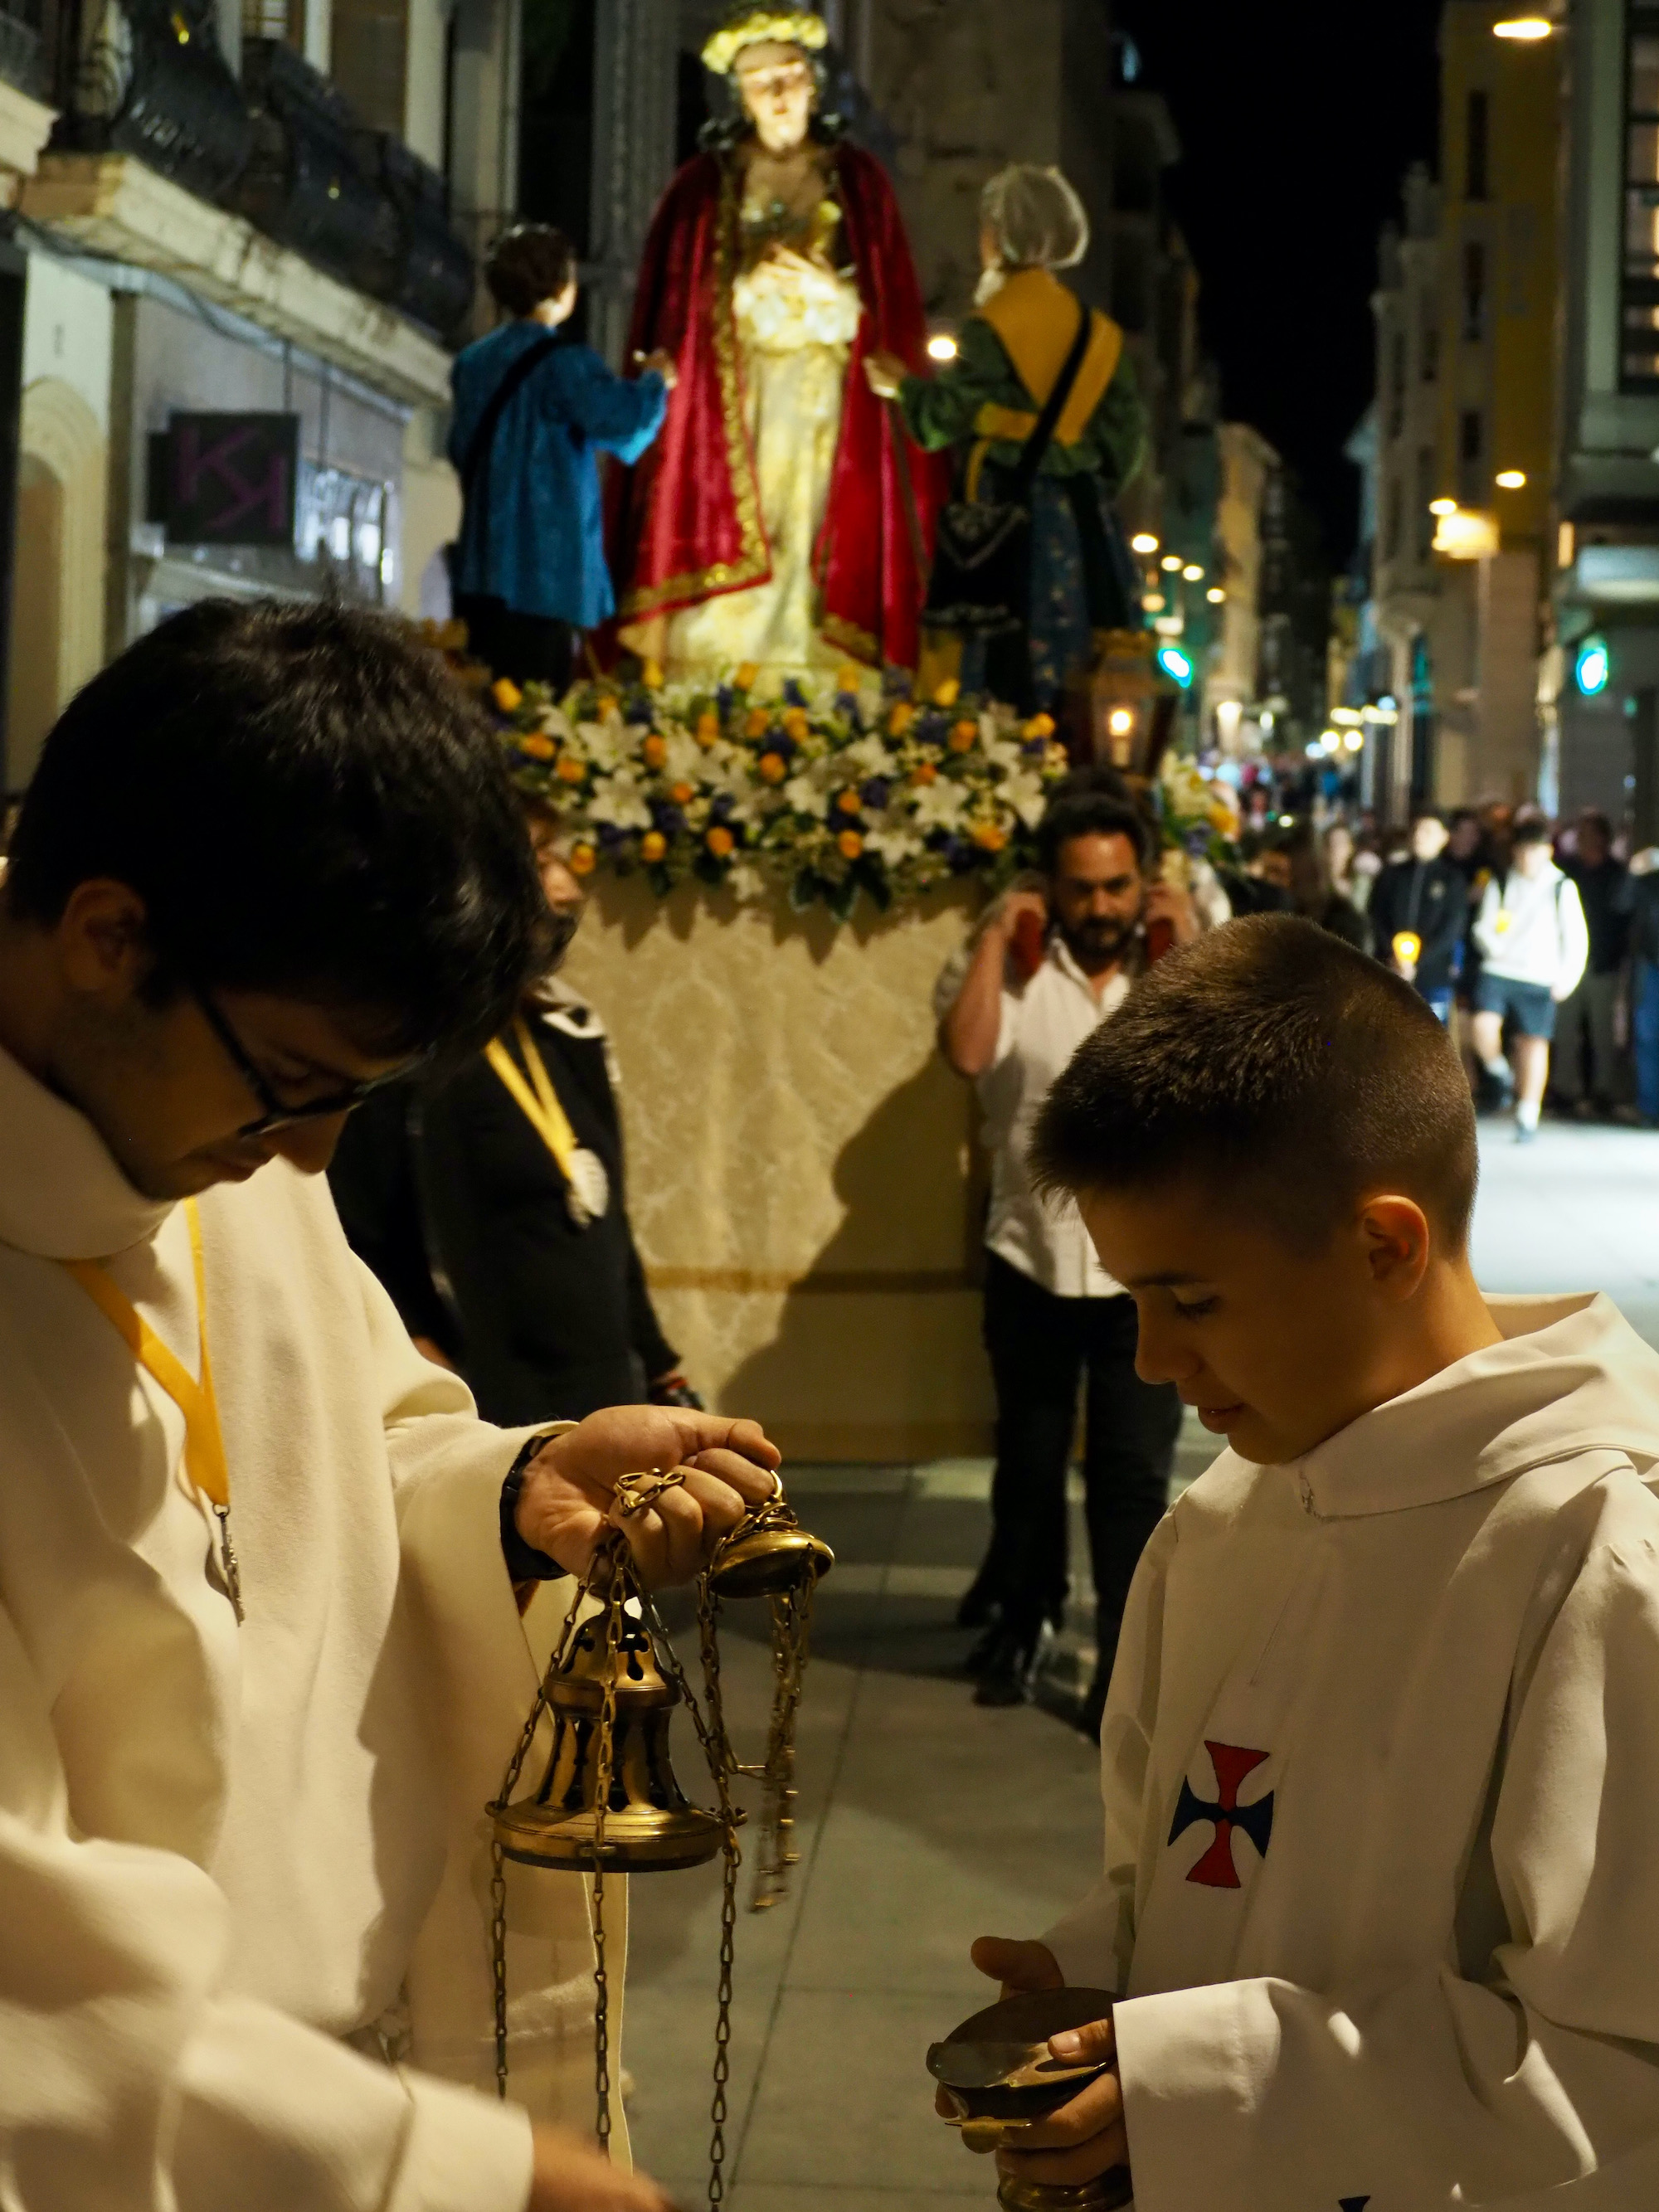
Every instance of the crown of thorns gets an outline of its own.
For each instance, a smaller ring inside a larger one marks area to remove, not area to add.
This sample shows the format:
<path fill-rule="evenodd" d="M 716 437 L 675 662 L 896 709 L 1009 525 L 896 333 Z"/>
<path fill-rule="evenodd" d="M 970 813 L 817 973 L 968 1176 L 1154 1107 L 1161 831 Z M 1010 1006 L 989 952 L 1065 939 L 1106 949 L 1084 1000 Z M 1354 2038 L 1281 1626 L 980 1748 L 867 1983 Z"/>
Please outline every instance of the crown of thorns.
<path fill-rule="evenodd" d="M 712 35 L 702 52 L 702 65 L 714 75 L 730 75 L 738 54 L 746 46 L 763 42 L 790 44 L 814 52 L 823 48 L 828 41 L 828 27 L 822 15 L 803 9 L 777 10 L 761 8 L 736 16 Z"/>

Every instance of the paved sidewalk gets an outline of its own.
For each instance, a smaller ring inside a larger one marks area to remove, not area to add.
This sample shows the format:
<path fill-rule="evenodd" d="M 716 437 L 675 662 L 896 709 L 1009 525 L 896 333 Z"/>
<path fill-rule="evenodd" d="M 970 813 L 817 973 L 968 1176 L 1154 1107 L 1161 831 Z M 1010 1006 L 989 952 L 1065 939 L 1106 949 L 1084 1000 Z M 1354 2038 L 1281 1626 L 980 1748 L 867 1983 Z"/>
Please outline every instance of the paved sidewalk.
<path fill-rule="evenodd" d="M 792 1496 L 839 1559 L 822 1593 L 801 1730 L 802 1864 L 787 1904 L 739 1923 L 728 2167 L 733 2212 L 935 2212 L 994 2203 L 994 2178 L 932 2114 L 925 2047 L 992 1994 L 966 1959 L 975 1934 L 1036 1935 L 1094 1878 L 1099 1849 L 1095 1752 L 1049 1712 L 978 1711 L 958 1670 L 969 1638 L 950 1624 L 983 1545 L 988 1464 L 945 1462 L 930 1468 L 792 1468 Z M 1500 1122 L 1483 1129 L 1484 1179 L 1474 1240 L 1478 1273 L 1492 1290 L 1607 1288 L 1650 1340 L 1659 1340 L 1659 1136 L 1547 1126 L 1537 1146 L 1519 1148 Z M 718 1869 L 636 1879 L 624 2051 L 637 2087 L 629 2111 L 638 2157 L 690 2209 L 704 2203 L 718 1931 Z M 758 1753 L 770 1685 L 759 1608 L 728 1607 L 726 1645 L 731 1711 L 744 1744 Z M 689 1730 L 676 1723 L 674 1755 L 692 1796 L 708 1798 Z M 1195 1425 L 1183 1439 L 1177 1481 L 1191 1480 L 1216 1447 Z M 683 1658 L 696 1658 L 688 1604 L 669 1615 Z"/>

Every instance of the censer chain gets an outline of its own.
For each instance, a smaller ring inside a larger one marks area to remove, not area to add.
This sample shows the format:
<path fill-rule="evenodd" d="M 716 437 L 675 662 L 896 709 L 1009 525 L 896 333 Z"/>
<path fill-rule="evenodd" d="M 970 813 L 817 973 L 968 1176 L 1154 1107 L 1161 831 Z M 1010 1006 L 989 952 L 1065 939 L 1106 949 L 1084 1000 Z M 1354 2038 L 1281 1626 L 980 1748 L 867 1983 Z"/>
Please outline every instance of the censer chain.
<path fill-rule="evenodd" d="M 596 2132 L 601 2154 L 609 2158 L 611 2130 L 610 2062 L 610 1999 L 604 1913 L 605 1894 L 604 1847 L 614 1766 L 616 1698 L 623 1623 L 631 1577 L 627 1536 L 619 1530 L 601 1549 L 610 1556 L 612 1566 L 609 1601 L 605 1608 L 605 1659 L 596 1750 L 596 1798 L 591 1887 L 594 1953 Z"/>
<path fill-rule="evenodd" d="M 741 1861 L 737 1819 L 731 1798 L 728 1778 L 736 1769 L 725 1729 L 720 1699 L 719 1656 L 710 1614 L 718 1613 L 718 1599 L 710 1597 L 705 1579 L 699 1606 L 700 1640 L 709 1714 L 707 1721 L 648 1596 L 642 1598 L 648 1629 L 657 1635 L 659 1664 L 681 1696 L 710 1772 L 724 1830 L 721 1924 L 715 2046 L 711 2102 L 708 2203 L 710 2212 L 717 2212 L 724 2202 L 726 2142 L 738 1887 Z"/>
<path fill-rule="evenodd" d="M 510 1802 L 549 1702 L 551 1683 L 566 1662 L 578 1626 L 581 1608 L 599 1577 L 602 1548 L 594 1555 L 576 1590 L 495 1802 L 485 1808 L 492 1816 Z M 495 2017 L 495 2074 L 498 2095 L 504 2101 L 507 2094 L 507 1997 L 506 1965 L 507 1935 L 505 1854 L 498 1838 L 491 1837 L 492 1972 Z"/>

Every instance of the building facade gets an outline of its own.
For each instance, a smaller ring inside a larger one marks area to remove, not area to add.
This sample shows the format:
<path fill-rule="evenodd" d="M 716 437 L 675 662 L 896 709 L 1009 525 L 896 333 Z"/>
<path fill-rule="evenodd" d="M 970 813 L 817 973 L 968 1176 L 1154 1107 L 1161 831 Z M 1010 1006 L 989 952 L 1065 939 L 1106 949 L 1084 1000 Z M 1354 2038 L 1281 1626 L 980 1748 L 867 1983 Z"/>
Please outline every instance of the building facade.
<path fill-rule="evenodd" d="M 1559 431 L 1553 539 L 1556 650 L 1545 656 L 1539 688 L 1561 807 L 1601 806 L 1643 847 L 1659 841 L 1659 9 L 1638 0 L 1579 0 L 1562 48 L 1567 134 Z M 1600 660 L 1583 649 L 1595 642 L 1607 647 Z M 1582 664 L 1588 688 L 1574 679 Z"/>

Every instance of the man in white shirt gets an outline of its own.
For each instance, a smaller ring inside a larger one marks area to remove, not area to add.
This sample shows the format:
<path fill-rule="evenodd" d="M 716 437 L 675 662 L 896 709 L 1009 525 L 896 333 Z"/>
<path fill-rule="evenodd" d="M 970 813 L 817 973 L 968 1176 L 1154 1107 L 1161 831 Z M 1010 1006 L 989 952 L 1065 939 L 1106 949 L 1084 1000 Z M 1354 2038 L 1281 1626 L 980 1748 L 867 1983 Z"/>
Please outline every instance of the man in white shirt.
<path fill-rule="evenodd" d="M 666 2212 L 661 2192 L 550 2119 L 592 2127 L 593 1951 L 583 1880 L 513 1870 L 505 1904 L 512 2103 L 495 2095 L 488 1803 L 518 1739 L 538 1677 L 513 1585 L 580 1570 L 618 1514 L 614 1486 L 626 1472 L 689 1462 L 688 1479 L 625 1526 L 647 1577 L 684 1580 L 777 1461 L 755 1425 L 645 1407 L 508 1431 L 481 1423 L 459 1379 L 420 1358 L 380 1286 L 348 1249 L 322 1176 L 349 1111 L 381 1081 L 491 1036 L 549 955 L 548 915 L 495 738 L 437 659 L 373 618 L 338 608 L 204 603 L 150 633 L 79 694 L 47 738 L 0 888 L 0 2199 L 11 2212 Z"/>
<path fill-rule="evenodd" d="M 1473 928 L 1483 963 L 1474 994 L 1474 1042 L 1491 1103 L 1515 1103 L 1517 1140 L 1529 1143 L 1537 1134 L 1558 1008 L 1577 987 L 1589 961 L 1589 939 L 1577 888 L 1553 861 L 1548 825 L 1539 815 L 1527 815 L 1515 823 L 1510 869 L 1489 880 Z M 1506 1020 L 1515 1028 L 1516 1071 L 1512 1074 L 1502 1045 Z"/>
<path fill-rule="evenodd" d="M 1178 941 L 1198 933 L 1190 901 L 1149 878 L 1155 843 L 1146 820 L 1122 799 L 1085 788 L 1059 797 L 1038 831 L 1042 887 L 1013 889 L 986 916 L 964 969 L 953 962 L 938 992 L 941 1047 L 953 1069 L 976 1083 L 992 1164 L 984 1332 L 999 1404 L 990 1549 L 961 1617 L 991 1625 L 972 1659 L 980 1704 L 1024 1703 L 1065 1601 L 1066 1581 L 1066 1473 L 1075 1430 L 1079 1386 L 1087 1378 L 1085 1488 L 1097 1612 L 1097 1673 L 1079 1717 L 1085 1732 L 1096 1733 L 1130 1581 L 1147 1537 L 1163 1513 L 1181 1413 L 1176 1393 L 1136 1376 L 1134 1305 L 1099 1265 L 1074 1206 L 1047 1209 L 1031 1192 L 1025 1150 L 1042 1101 L 1080 1043 L 1121 1006 L 1143 962 L 1147 923 L 1166 923 Z"/>

